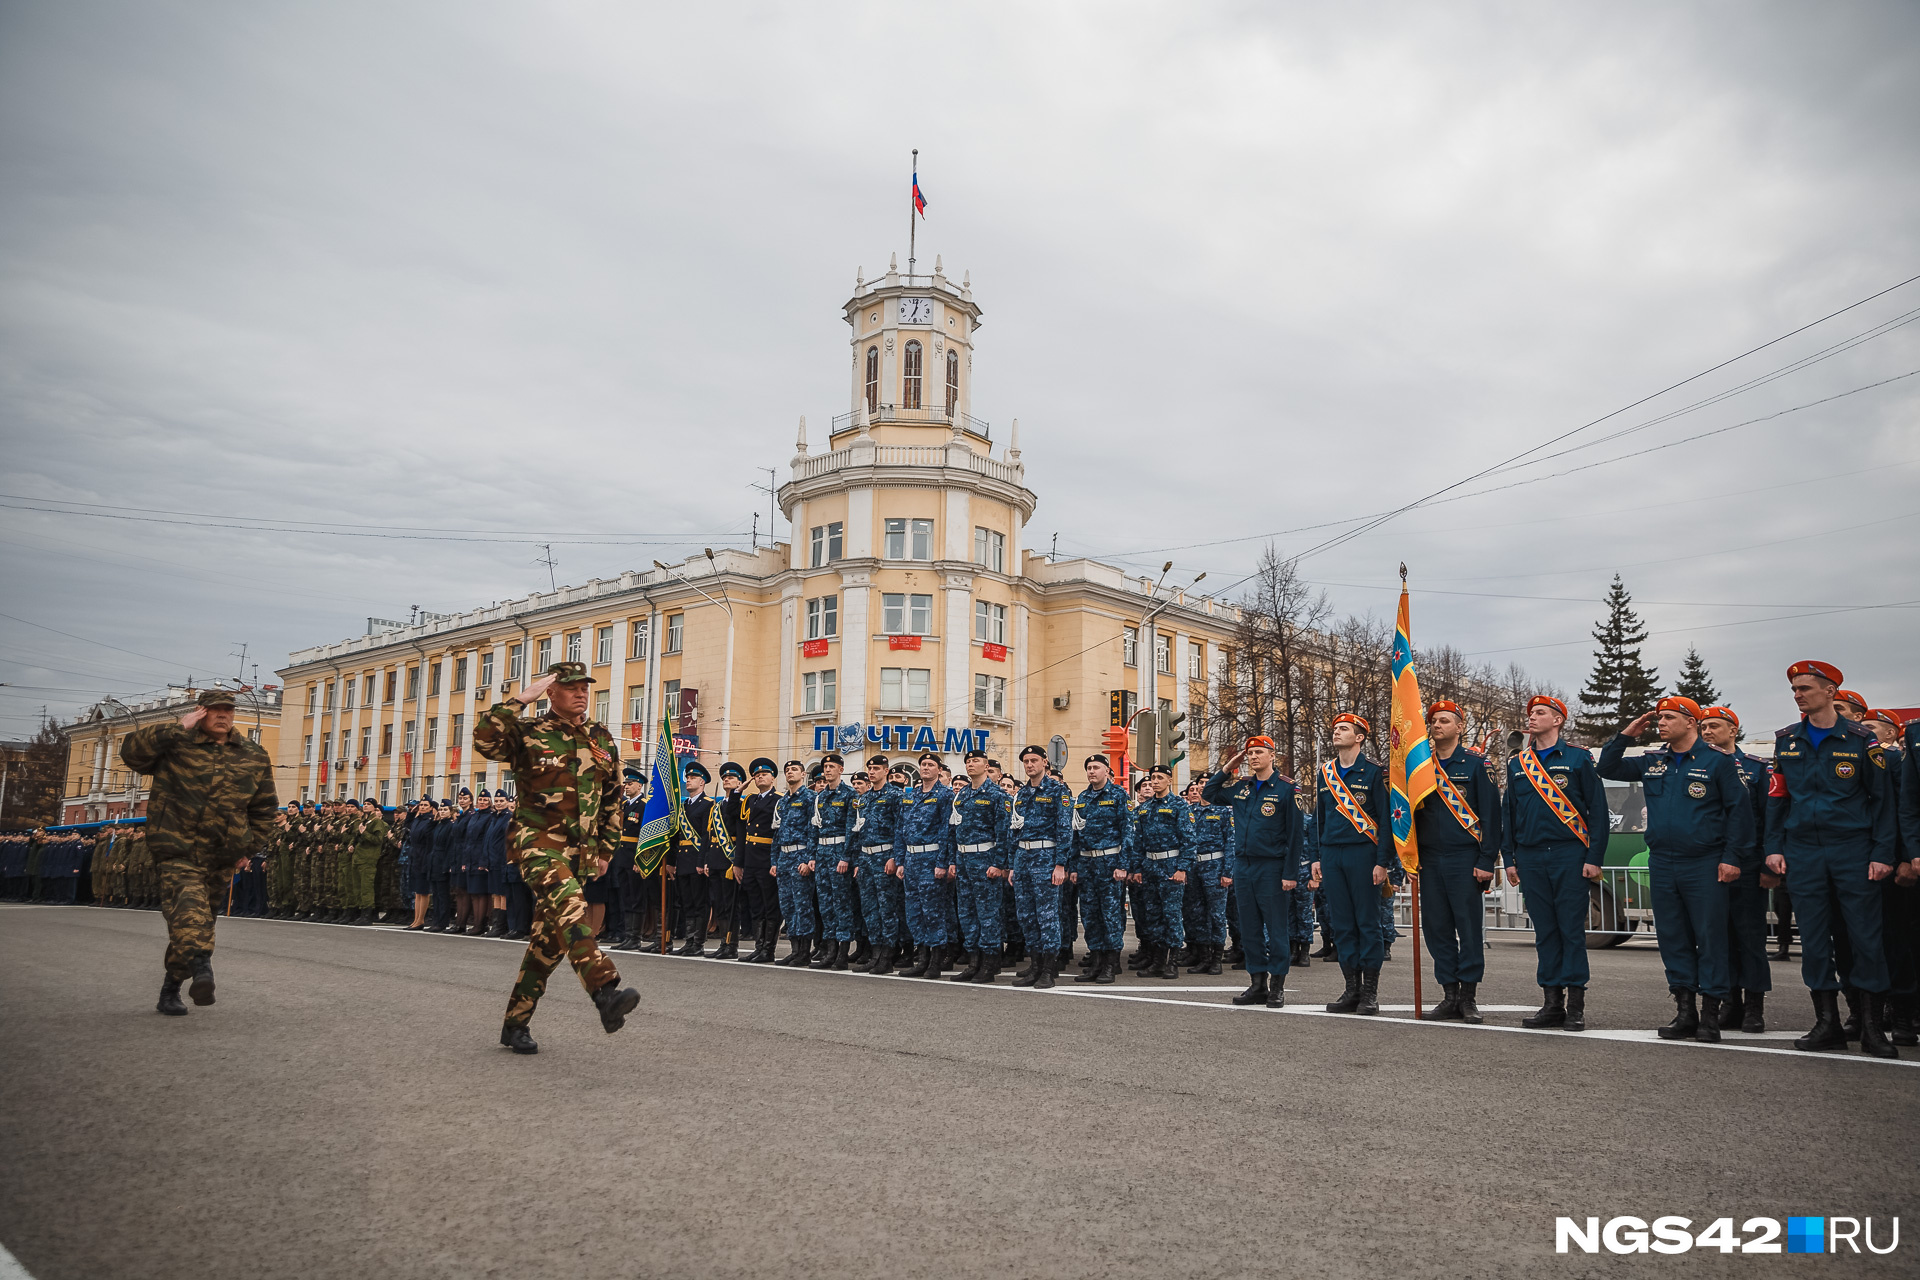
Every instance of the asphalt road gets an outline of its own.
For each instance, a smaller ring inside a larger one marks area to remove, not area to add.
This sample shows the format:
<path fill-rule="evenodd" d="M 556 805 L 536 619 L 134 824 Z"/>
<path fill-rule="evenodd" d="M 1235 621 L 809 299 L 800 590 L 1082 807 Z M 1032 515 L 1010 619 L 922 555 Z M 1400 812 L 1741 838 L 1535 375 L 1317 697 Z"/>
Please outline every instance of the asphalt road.
<path fill-rule="evenodd" d="M 1920 1243 L 1843 1261 L 1694 1252 L 1682 1260 L 1554 1254 L 1555 1215 L 1720 1218 L 1871 1214 L 1879 1230 L 1915 1209 L 1920 1064 L 1792 1053 L 1773 1035 L 1739 1049 L 1657 1043 L 1646 1031 L 1668 1015 L 1656 955 L 1638 947 L 1596 954 L 1588 1035 L 1515 1031 L 1519 1012 L 1492 1012 L 1483 1029 L 1308 1013 L 1341 985 L 1331 964 L 1295 972 L 1285 1013 L 1230 1008 L 1243 974 L 1033 991 L 977 987 L 615 953 L 644 1000 L 621 1034 L 605 1036 L 577 983 L 560 973 L 534 1025 L 542 1053 L 515 1058 L 495 1042 L 520 947 L 502 942 L 242 919 L 219 925 L 218 1004 L 175 1020 L 153 1013 L 164 930 L 154 914 L 93 908 L 1 907 L 0 1241 L 35 1277 L 724 1276 L 1382 1276 L 1612 1275 L 1682 1265 L 1698 1275 L 1915 1275 Z M 1523 938 L 1495 943 L 1483 1006 L 1532 1007 L 1532 953 Z M 1794 965 L 1776 965 L 1778 1037 L 1803 1030 L 1811 1014 Z M 1383 982 L 1383 1003 L 1411 1004 L 1411 950 L 1404 938 Z"/>

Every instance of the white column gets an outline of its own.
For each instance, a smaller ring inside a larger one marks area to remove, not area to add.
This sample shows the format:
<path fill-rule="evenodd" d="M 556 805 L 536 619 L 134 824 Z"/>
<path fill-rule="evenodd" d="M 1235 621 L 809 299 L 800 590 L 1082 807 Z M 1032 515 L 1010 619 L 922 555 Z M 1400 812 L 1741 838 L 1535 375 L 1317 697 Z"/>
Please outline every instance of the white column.
<path fill-rule="evenodd" d="M 1027 687 L 1029 624 L 1029 610 L 1023 602 L 1012 605 L 1014 614 L 1011 638 L 1014 642 L 1012 656 L 1012 677 L 1009 681 L 1010 696 L 1013 700 L 1015 725 L 1014 734 L 1020 750 L 1031 740 L 1028 730 L 1029 695 L 1034 692 Z"/>
<path fill-rule="evenodd" d="M 854 559 L 874 556 L 874 492 L 871 488 L 848 489 L 844 552 L 846 558 Z"/>
<path fill-rule="evenodd" d="M 964 726 L 969 725 L 972 705 L 971 654 L 972 620 L 972 576 L 967 574 L 948 573 L 945 578 L 946 614 L 942 640 L 944 648 L 944 690 L 941 701 L 947 726 Z M 945 726 L 936 725 L 936 731 Z"/>
<path fill-rule="evenodd" d="M 807 504 L 803 501 L 796 501 L 790 519 L 791 528 L 790 541 L 790 568 L 797 571 L 805 569 L 810 551 L 810 529 L 807 523 Z"/>
<path fill-rule="evenodd" d="M 780 763 L 799 754 L 795 749 L 794 704 L 799 612 L 805 585 L 799 582 L 792 582 L 783 587 L 779 638 L 780 650 L 780 668 L 776 717 L 777 749 Z M 849 640 L 843 635 L 841 642 L 844 649 Z"/>
<path fill-rule="evenodd" d="M 947 488 L 944 492 L 946 534 L 945 539 L 945 559 L 952 561 L 969 561 L 972 556 L 972 529 L 970 511 L 970 492 L 960 488 Z"/>
<path fill-rule="evenodd" d="M 836 723 L 865 722 L 868 660 L 872 644 L 871 597 L 870 574 L 864 570 L 842 572 L 842 621 L 841 658 L 838 677 Z M 863 527 L 870 532 L 870 518 Z"/>

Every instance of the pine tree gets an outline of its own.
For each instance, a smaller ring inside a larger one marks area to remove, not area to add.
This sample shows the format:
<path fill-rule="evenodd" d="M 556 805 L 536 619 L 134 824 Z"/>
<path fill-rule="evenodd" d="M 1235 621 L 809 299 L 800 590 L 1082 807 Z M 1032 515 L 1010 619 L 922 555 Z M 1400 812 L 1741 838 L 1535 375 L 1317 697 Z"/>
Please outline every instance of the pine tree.
<path fill-rule="evenodd" d="M 1704 661 L 1695 648 L 1690 646 L 1675 689 L 1677 695 L 1692 698 L 1702 709 L 1718 704 L 1720 696 Z"/>
<path fill-rule="evenodd" d="M 1625 724 L 1652 708 L 1664 692 L 1657 681 L 1657 669 L 1645 666 L 1641 654 L 1648 633 L 1631 606 L 1631 597 L 1616 573 L 1605 601 L 1609 615 L 1591 632 L 1599 647 L 1595 651 L 1595 666 L 1581 692 L 1576 733 L 1591 745 L 1605 742 Z"/>

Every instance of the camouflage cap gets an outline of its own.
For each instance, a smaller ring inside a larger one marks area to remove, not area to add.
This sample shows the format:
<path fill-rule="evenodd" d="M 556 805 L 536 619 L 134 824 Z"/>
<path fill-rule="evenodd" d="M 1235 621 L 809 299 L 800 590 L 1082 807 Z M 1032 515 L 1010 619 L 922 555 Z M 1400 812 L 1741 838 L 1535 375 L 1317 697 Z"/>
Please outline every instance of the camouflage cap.
<path fill-rule="evenodd" d="M 558 684 L 585 683 L 595 683 L 584 663 L 575 661 L 556 662 L 549 668 L 547 674 L 553 677 Z"/>
<path fill-rule="evenodd" d="M 197 699 L 198 705 L 203 708 L 210 709 L 218 707 L 232 708 L 236 706 L 236 700 L 232 692 L 222 689 L 208 689 L 200 692 Z"/>

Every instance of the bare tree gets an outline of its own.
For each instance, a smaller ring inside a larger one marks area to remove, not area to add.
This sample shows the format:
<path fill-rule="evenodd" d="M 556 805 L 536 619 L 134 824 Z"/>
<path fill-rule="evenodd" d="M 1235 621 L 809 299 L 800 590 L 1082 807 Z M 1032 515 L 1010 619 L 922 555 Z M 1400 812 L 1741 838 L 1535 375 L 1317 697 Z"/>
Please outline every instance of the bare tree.
<path fill-rule="evenodd" d="M 1213 743 L 1215 752 L 1230 752 L 1232 744 L 1259 732 L 1274 737 L 1287 771 L 1298 758 L 1311 759 L 1313 693 L 1310 688 L 1321 631 L 1332 612 L 1324 590 L 1316 591 L 1300 576 L 1296 561 L 1283 558 L 1271 544 L 1263 552 L 1249 589 L 1240 602 L 1229 667 L 1221 679 L 1217 698 L 1204 707 L 1204 718 L 1196 730 Z"/>

